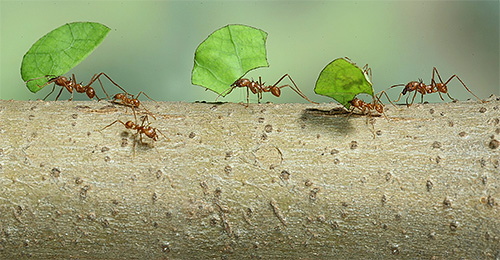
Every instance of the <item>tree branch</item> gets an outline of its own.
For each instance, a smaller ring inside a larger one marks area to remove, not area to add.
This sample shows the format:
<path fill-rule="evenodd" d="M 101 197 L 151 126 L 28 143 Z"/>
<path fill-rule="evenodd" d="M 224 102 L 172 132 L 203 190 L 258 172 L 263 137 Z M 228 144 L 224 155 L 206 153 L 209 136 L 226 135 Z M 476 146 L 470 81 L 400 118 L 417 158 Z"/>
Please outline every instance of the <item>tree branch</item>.
<path fill-rule="evenodd" d="M 500 257 L 500 181 L 498 137 L 500 133 L 500 102 L 494 97 L 484 104 L 474 101 L 394 107 L 385 106 L 388 118 L 341 114 L 338 106 L 330 104 L 251 104 L 248 108 L 240 104 L 223 104 L 160 102 L 144 102 L 157 119 L 150 124 L 164 133 L 156 142 L 143 135 L 144 144 L 135 142 L 134 132 L 117 123 L 102 129 L 116 120 L 135 121 L 131 109 L 105 102 L 86 102 L 0 101 L 0 258 L 8 259 L 31 256 L 35 258 L 142 259 L 277 258 L 293 259 L 304 258 L 458 258 L 479 259 Z"/>

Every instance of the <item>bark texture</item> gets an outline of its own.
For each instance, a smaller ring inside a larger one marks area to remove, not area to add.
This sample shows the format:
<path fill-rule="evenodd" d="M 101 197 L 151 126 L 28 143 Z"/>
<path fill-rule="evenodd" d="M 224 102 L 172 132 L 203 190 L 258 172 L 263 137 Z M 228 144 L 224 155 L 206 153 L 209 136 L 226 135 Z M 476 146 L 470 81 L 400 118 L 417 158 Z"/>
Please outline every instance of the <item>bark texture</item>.
<path fill-rule="evenodd" d="M 162 102 L 144 102 L 157 119 L 149 118 L 152 125 L 163 133 L 156 142 L 143 135 L 144 145 L 139 142 L 134 130 L 127 129 L 119 122 L 105 129 L 113 120 L 134 121 L 132 109 L 106 102 L 89 102 L 0 101 L 0 259 L 32 257 L 43 259 L 65 258 L 96 259 L 213 259 L 273 259 L 329 259 L 333 258 L 412 259 L 500 259 L 500 147 L 500 101 L 492 96 L 487 104 L 474 101 L 434 104 L 415 104 L 409 108 L 386 106 L 387 121 L 384 117 L 352 115 L 348 117 L 334 104 L 250 104 L 249 108 L 241 104 Z"/>

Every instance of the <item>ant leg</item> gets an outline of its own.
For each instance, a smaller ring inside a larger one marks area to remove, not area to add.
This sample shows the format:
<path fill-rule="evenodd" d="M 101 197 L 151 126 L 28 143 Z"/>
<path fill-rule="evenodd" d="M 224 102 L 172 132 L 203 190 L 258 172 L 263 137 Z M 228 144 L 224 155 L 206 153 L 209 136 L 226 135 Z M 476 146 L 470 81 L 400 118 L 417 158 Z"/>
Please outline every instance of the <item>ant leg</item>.
<path fill-rule="evenodd" d="M 61 89 L 56 98 L 55 101 L 57 101 L 61 94 L 64 89 L 65 88 L 61 88 Z"/>
<path fill-rule="evenodd" d="M 380 97 L 382 94 L 383 92 L 386 96 L 388 95 L 384 92 L 386 91 L 382 91 L 380 95 L 378 96 L 375 95 L 374 97 L 377 99 L 378 103 L 382 105 L 382 103 L 380 99 Z M 384 111 L 382 109 L 382 113 L 383 115 L 386 119 L 387 120 L 389 121 L 389 119 L 386 115 Z M 375 104 L 375 98 L 374 100 L 374 106 Z M 388 100 L 390 101 L 390 100 L 387 96 Z M 391 103 L 392 105 L 392 102 Z M 393 105 L 394 107 L 394 104 Z"/>
<path fill-rule="evenodd" d="M 137 125 L 137 117 L 134 109 L 132 109 L 133 111 L 135 121 L 134 121 Z"/>
<path fill-rule="evenodd" d="M 436 67 L 433 67 L 433 73 L 431 81 L 431 85 L 432 83 L 436 83 L 435 79 L 435 75 L 437 75 L 441 83 L 443 83 L 443 81 L 438 72 Z"/>
<path fill-rule="evenodd" d="M 137 99 L 141 94 L 145 95 L 146 97 L 152 101 L 156 102 L 158 102 L 148 96 L 147 94 L 142 91 L 140 92 L 139 92 L 135 98 Z"/>
<path fill-rule="evenodd" d="M 136 136 L 137 134 L 134 135 L 133 144 L 133 158 L 135 158 L 135 148 L 137 140 L 136 141 Z"/>
<path fill-rule="evenodd" d="M 247 95 L 247 102 L 246 107 L 250 106 L 249 105 L 249 86 L 246 87 Z M 260 103 L 260 99 L 258 98 L 258 103 Z M 258 96 L 258 94 L 256 95 Z"/>
<path fill-rule="evenodd" d="M 55 88 L 55 84 L 54 84 L 52 89 L 50 93 L 43 98 L 43 100 L 46 100 L 48 96 L 49 96 L 54 92 Z M 59 93 L 58 97 L 60 95 Z"/>
<path fill-rule="evenodd" d="M 443 96 L 442 98 L 441 92 L 438 91 L 438 94 L 442 101 L 444 101 Z M 454 100 L 456 99 L 454 99 L 447 93 L 446 93 L 450 99 Z"/>
<path fill-rule="evenodd" d="M 398 102 L 403 95 L 401 92 L 397 100 L 392 101 L 394 102 Z M 391 101 L 391 103 L 392 103 L 392 102 Z M 406 103 L 407 103 L 407 102 L 406 101 Z"/>
<path fill-rule="evenodd" d="M 415 93 L 410 104 L 408 104 L 408 99 L 409 95 L 407 98 L 407 107 L 410 107 L 413 103 L 417 93 L 417 91 L 415 91 Z M 423 95 L 422 93 L 422 97 L 423 99 Z"/>
<path fill-rule="evenodd" d="M 446 87 L 448 83 L 454 78 L 458 79 L 467 91 L 470 93 L 479 100 L 483 103 L 485 103 L 487 102 L 481 99 L 472 92 L 459 77 L 455 74 L 456 75 L 451 76 L 444 84 Z M 450 95 L 447 92 L 448 96 Z"/>
<path fill-rule="evenodd" d="M 98 131 L 101 131 L 109 127 L 118 122 L 124 125 L 125 127 L 126 125 L 126 124 L 120 120 L 115 120 L 115 121 L 105 127 Z"/>
<path fill-rule="evenodd" d="M 291 82 L 293 83 L 294 87 L 290 86 L 291 85 L 286 85 L 279 87 L 280 89 L 287 86 L 291 88 L 294 91 L 300 96 L 305 99 L 311 103 L 315 104 L 319 104 L 319 103 L 312 101 L 303 94 L 297 86 L 295 82 L 293 80 L 289 75 L 290 74 L 286 74 L 282 76 L 273 86 L 274 87 L 286 77 L 288 77 Z"/>
<path fill-rule="evenodd" d="M 98 79 L 99 82 L 101 87 L 105 94 L 108 100 L 110 99 L 108 94 L 105 90 L 100 79 Z M 101 99 L 98 98 L 97 95 L 96 96 L 99 102 Z"/>
<path fill-rule="evenodd" d="M 381 99 L 380 101 L 380 97 L 383 95 L 381 94 L 384 94 L 389 102 L 395 107 L 396 107 L 395 105 L 391 100 L 388 95 L 385 91 L 381 91 L 380 94 L 379 96 L 378 94 L 378 97 L 375 95 L 377 98 L 380 104 L 381 103 L 382 105 Z"/>
<path fill-rule="evenodd" d="M 168 137 L 163 134 L 159 129 L 156 129 L 157 133 L 158 132 L 169 141 L 171 141 Z"/>
<path fill-rule="evenodd" d="M 231 87 L 227 89 L 222 92 L 216 97 L 215 101 L 217 101 L 217 99 L 221 96 L 225 96 L 231 93 L 237 86 L 233 84 L 232 86 L 231 84 Z"/>
<path fill-rule="evenodd" d="M 347 119 L 351 118 L 349 117 L 354 113 L 354 109 L 357 107 L 352 106 L 350 109 L 348 116 L 347 114 Z"/>
<path fill-rule="evenodd" d="M 394 85 L 386 89 L 386 90 L 394 88 L 394 87 L 405 86 L 405 84 L 398 84 Z M 401 98 L 403 94 L 403 91 L 398 98 L 397 100 L 393 101 L 394 102 L 398 102 Z"/>
<path fill-rule="evenodd" d="M 433 72 L 431 80 L 431 86 L 437 86 L 437 83 L 435 79 L 435 75 L 437 75 L 440 81 L 443 85 L 444 86 L 446 86 L 442 80 L 442 78 L 440 76 L 439 72 L 438 72 L 436 67 L 433 67 Z M 444 100 L 441 94 L 441 90 L 440 92 L 439 89 L 437 91 L 439 95 L 442 100 L 443 102 Z M 455 99 L 451 97 L 447 91 L 446 92 L 446 93 L 450 99 L 455 100 Z"/>
<path fill-rule="evenodd" d="M 368 64 L 366 64 L 362 69 L 364 74 L 369 77 L 370 83 L 372 80 L 372 71 Z"/>
<path fill-rule="evenodd" d="M 103 75 L 112 83 L 125 93 L 129 93 L 126 91 L 119 85 L 110 78 L 106 73 L 102 72 L 98 74 L 96 74 L 94 75 L 91 80 L 87 86 L 89 86 L 91 85 Z M 107 93 L 104 89 L 101 83 L 101 86 L 103 90 L 106 94 L 108 99 L 109 99 L 109 95 Z"/>

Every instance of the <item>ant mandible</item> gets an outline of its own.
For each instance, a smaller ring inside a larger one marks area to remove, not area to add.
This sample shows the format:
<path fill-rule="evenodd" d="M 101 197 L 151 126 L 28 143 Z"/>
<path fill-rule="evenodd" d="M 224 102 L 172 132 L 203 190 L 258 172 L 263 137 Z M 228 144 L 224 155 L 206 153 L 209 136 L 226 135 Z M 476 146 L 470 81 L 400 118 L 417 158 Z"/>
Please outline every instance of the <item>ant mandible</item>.
<path fill-rule="evenodd" d="M 134 114 L 135 122 L 131 121 L 124 122 L 120 120 L 116 120 L 102 129 L 101 130 L 101 131 L 109 127 L 118 122 L 125 126 L 126 130 L 127 129 L 137 130 L 136 131 L 135 137 L 138 133 L 139 134 L 141 145 L 143 142 L 142 136 L 143 134 L 150 138 L 154 141 L 157 141 L 159 137 L 158 133 L 165 137 L 167 140 L 171 140 L 163 134 L 159 129 L 151 127 L 150 124 L 151 124 L 148 119 L 148 115 L 145 115 L 140 125 L 138 124 L 137 123 L 137 117 L 135 113 L 135 110 L 133 110 Z M 135 146 L 136 144 L 135 139 L 133 144 L 134 158 L 135 156 Z"/>
<path fill-rule="evenodd" d="M 407 96 L 406 101 L 407 107 L 411 106 L 415 99 L 417 92 L 421 94 L 421 102 L 423 102 L 423 96 L 426 94 L 435 93 L 437 92 L 442 100 L 445 101 L 440 93 L 446 94 L 451 100 L 456 100 L 450 96 L 448 92 L 448 88 L 447 84 L 453 79 L 456 78 L 463 85 L 466 90 L 483 103 L 487 101 L 481 99 L 472 92 L 459 77 L 455 74 L 453 75 L 444 83 L 441 77 L 435 66 L 433 69 L 433 73 L 430 85 L 425 84 L 421 78 L 419 81 L 411 81 L 406 84 L 399 84 L 389 87 L 392 88 L 399 86 L 405 86 L 400 95 L 398 99 L 393 102 L 398 102 L 402 96 L 408 93 L 415 91 L 415 93 L 410 103 L 408 101 L 409 96 Z M 438 84 L 435 79 L 435 78 L 436 74 L 440 82 Z"/>
<path fill-rule="evenodd" d="M 275 97 L 280 97 L 281 93 L 281 89 L 285 87 L 289 87 L 293 90 L 300 96 L 310 102 L 315 104 L 319 104 L 312 101 L 303 94 L 297 86 L 291 77 L 287 74 L 285 74 L 273 85 L 266 86 L 261 80 L 261 77 L 259 77 L 259 82 L 254 81 L 246 78 L 241 78 L 235 81 L 230 87 L 230 88 L 222 92 L 216 99 L 222 95 L 226 95 L 232 92 L 235 88 L 240 87 L 247 87 L 247 108 L 249 103 L 249 89 L 253 94 L 257 94 L 258 102 L 262 99 L 262 92 L 271 92 Z M 276 86 L 287 76 L 293 84 L 293 86 L 287 84 L 280 86 Z"/>

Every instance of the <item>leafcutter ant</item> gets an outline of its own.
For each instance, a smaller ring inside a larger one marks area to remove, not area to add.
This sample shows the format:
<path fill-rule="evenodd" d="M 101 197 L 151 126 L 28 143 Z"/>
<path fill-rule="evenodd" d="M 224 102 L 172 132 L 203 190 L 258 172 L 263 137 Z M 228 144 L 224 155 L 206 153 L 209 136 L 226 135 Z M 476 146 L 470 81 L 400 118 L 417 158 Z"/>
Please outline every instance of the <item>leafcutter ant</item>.
<path fill-rule="evenodd" d="M 57 96 L 55 100 L 57 101 L 61 94 L 64 89 L 71 93 L 71 97 L 69 100 L 70 102 L 73 98 L 73 89 L 78 93 L 85 93 L 92 100 L 95 96 L 99 101 L 103 99 L 98 97 L 95 91 L 91 86 L 96 80 L 100 83 L 102 89 L 106 95 L 109 100 L 109 96 L 105 90 L 99 77 L 103 76 L 107 77 L 113 84 L 117 85 L 113 80 L 103 72 L 97 74 L 95 74 L 87 85 L 83 85 L 80 81 L 80 83 L 76 83 L 76 79 L 73 73 L 71 80 L 64 76 L 53 77 L 49 79 L 46 83 L 41 86 L 38 85 L 39 89 L 47 85 L 54 83 L 53 87 L 51 91 L 43 100 L 47 99 L 54 91 L 56 85 L 61 87 L 61 89 Z M 44 77 L 41 77 L 29 80 L 26 83 L 33 80 L 39 79 Z M 50 76 L 44 76 L 45 78 Z"/>
<path fill-rule="evenodd" d="M 384 108 L 380 100 L 382 93 L 378 96 L 374 95 L 373 102 L 371 103 L 367 103 L 355 97 L 353 100 L 349 101 L 350 104 L 352 108 L 350 114 L 349 113 L 350 116 L 353 112 L 355 108 L 356 109 L 360 110 L 362 114 L 366 114 L 364 113 L 367 112 L 367 115 L 371 116 L 372 111 L 375 111 L 383 115 L 388 121 L 388 119 L 384 112 Z"/>
<path fill-rule="evenodd" d="M 383 115 L 389 122 L 389 120 L 385 113 L 384 112 L 384 108 L 380 100 L 380 96 L 383 95 L 381 94 L 378 96 L 374 95 L 372 103 L 367 103 L 355 97 L 354 99 L 349 102 L 351 106 L 351 110 L 348 116 L 349 116 L 354 113 L 354 109 L 356 109 L 360 110 L 363 115 L 367 115 L 368 116 L 367 120 L 367 124 L 371 121 L 373 138 L 375 138 L 375 130 L 373 121 L 368 119 L 371 119 L 372 115 L 372 111 L 375 111 Z"/>
<path fill-rule="evenodd" d="M 284 74 L 274 85 L 270 85 L 266 86 L 261 80 L 261 77 L 259 77 L 259 82 L 255 81 L 245 78 L 241 78 L 237 80 L 226 90 L 221 93 L 217 98 L 223 95 L 226 95 L 232 92 L 235 88 L 240 87 L 247 87 L 247 107 L 249 103 L 249 92 L 250 90 L 253 94 L 257 94 L 258 102 L 262 99 L 262 93 L 267 92 L 271 92 L 275 97 L 280 97 L 281 93 L 281 89 L 285 87 L 290 87 L 294 91 L 300 96 L 308 101 L 312 103 L 317 104 L 317 103 L 312 101 L 303 94 L 297 86 L 291 77 L 287 74 Z M 293 84 L 293 86 L 286 84 L 287 85 L 277 86 L 287 76 Z"/>
<path fill-rule="evenodd" d="M 423 97 L 425 94 L 438 93 L 441 99 L 444 101 L 441 93 L 446 94 L 451 100 L 456 100 L 450 96 L 448 92 L 448 84 L 451 80 L 455 78 L 463 85 L 466 90 L 483 103 L 487 101 L 481 99 L 472 92 L 456 74 L 452 75 L 445 83 L 442 79 L 436 68 L 437 67 L 433 67 L 433 73 L 430 85 L 425 84 L 421 78 L 419 81 L 411 81 L 406 84 L 399 84 L 389 87 L 392 88 L 400 86 L 404 86 L 404 87 L 398 99 L 393 102 L 398 102 L 402 96 L 408 93 L 415 92 L 412 99 L 410 103 L 408 103 L 409 94 L 406 99 L 406 103 L 407 107 L 411 106 L 413 103 L 417 94 L 417 92 L 421 94 L 421 102 L 423 102 Z M 435 78 L 436 74 L 440 82 L 438 83 Z"/>

